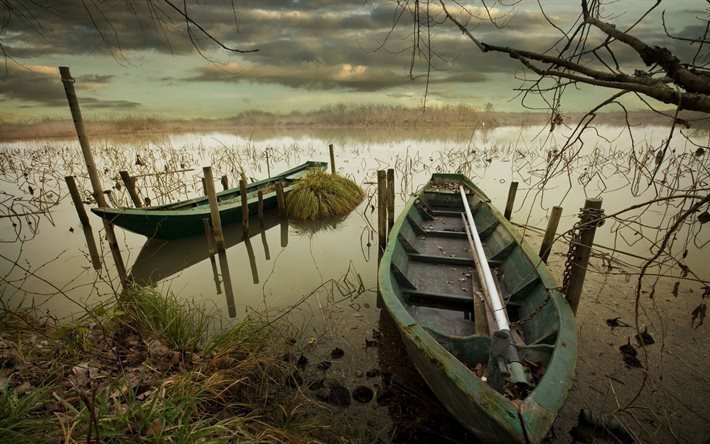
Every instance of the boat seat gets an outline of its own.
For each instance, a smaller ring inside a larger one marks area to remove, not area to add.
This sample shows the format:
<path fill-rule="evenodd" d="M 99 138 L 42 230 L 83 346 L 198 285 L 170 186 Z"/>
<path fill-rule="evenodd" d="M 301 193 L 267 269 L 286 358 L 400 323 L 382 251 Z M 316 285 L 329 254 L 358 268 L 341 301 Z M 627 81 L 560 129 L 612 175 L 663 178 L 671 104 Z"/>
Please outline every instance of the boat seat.
<path fill-rule="evenodd" d="M 472 368 L 477 364 L 487 362 L 489 357 L 491 338 L 487 336 L 474 335 L 466 336 L 452 336 L 446 335 L 428 328 L 427 332 L 431 334 L 443 347 L 468 367 Z"/>
<path fill-rule="evenodd" d="M 453 294 L 425 292 L 414 290 L 403 289 L 402 292 L 405 297 L 407 302 L 414 305 L 453 310 L 471 310 L 473 305 L 473 300 L 471 296 Z"/>

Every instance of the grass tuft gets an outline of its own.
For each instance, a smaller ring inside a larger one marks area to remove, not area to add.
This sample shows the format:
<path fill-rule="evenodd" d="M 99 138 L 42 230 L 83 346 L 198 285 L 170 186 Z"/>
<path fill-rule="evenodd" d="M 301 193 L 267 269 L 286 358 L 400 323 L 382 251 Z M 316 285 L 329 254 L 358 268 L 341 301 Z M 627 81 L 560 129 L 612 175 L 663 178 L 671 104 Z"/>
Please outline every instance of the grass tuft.
<path fill-rule="evenodd" d="M 339 175 L 326 173 L 318 170 L 310 170 L 306 176 L 297 183 L 292 191 L 287 195 L 286 200 L 289 216 L 301 220 L 318 220 L 345 215 L 357 207 L 364 197 L 364 192 L 356 183 Z"/>

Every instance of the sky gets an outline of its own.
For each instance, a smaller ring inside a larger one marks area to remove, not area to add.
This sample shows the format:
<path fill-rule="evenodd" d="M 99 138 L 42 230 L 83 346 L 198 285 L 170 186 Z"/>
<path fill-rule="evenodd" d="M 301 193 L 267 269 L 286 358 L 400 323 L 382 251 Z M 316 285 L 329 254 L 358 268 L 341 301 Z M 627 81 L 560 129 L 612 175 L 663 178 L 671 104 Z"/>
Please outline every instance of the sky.
<path fill-rule="evenodd" d="M 337 104 L 383 104 L 421 107 L 426 96 L 427 106 L 461 104 L 481 108 L 490 102 L 497 111 L 519 111 L 542 104 L 532 99 L 523 104 L 517 92 L 524 74 L 519 63 L 504 54 L 483 53 L 450 22 L 442 22 L 439 2 L 431 2 L 432 27 L 420 27 L 422 41 L 412 70 L 413 1 L 319 0 L 135 0 L 4 0 L 0 6 L 0 42 L 4 63 L 0 68 L 0 121 L 27 121 L 70 117 L 57 66 L 70 66 L 85 119 L 108 119 L 130 117 L 187 118 L 222 118 L 253 110 L 279 113 L 306 112 Z M 547 20 L 565 30 L 571 27 L 580 13 L 578 0 L 540 0 L 546 15 L 542 14 L 537 1 L 486 2 L 494 16 L 500 17 L 500 27 L 492 26 L 480 1 L 467 4 L 469 29 L 484 42 L 532 50 L 547 50 L 561 35 Z M 671 34 L 686 37 L 700 36 L 710 13 L 704 0 L 666 0 L 634 30 L 634 35 L 651 44 L 669 47 L 684 59 L 694 55 L 693 49 L 665 36 L 660 13 L 665 10 L 666 27 Z M 621 27 L 637 20 L 650 0 L 615 0 L 604 3 L 603 17 Z M 563 111 L 583 111 L 614 93 L 610 89 L 586 88 L 570 91 L 562 105 Z M 626 48 L 616 48 L 619 64 L 632 73 L 640 59 Z M 189 26 L 171 5 L 184 7 L 195 23 Z M 212 41 L 200 27 L 226 47 L 248 52 L 229 51 Z M 432 60 L 427 93 L 427 56 Z M 628 104 L 632 109 L 641 103 L 631 99 Z"/>

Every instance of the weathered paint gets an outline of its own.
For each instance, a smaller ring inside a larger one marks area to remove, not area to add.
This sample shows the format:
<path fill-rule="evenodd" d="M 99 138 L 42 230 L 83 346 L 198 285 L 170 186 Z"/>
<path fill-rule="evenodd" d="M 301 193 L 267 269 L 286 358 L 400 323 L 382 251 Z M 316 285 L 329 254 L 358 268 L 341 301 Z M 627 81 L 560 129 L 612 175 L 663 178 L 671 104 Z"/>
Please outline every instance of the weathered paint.
<path fill-rule="evenodd" d="M 517 285 L 522 287 L 517 296 L 520 310 L 533 310 L 549 293 L 550 299 L 538 316 L 545 324 L 531 322 L 527 333 L 542 340 L 550 329 L 554 344 L 530 346 L 528 353 L 540 356 L 550 356 L 545 375 L 524 401 L 519 411 L 512 403 L 477 377 L 462 360 L 477 360 L 485 349 L 485 339 L 474 335 L 464 337 L 447 335 L 434 331 L 436 324 L 433 320 L 427 329 L 411 314 L 392 266 L 393 254 L 401 249 L 397 235 L 406 224 L 418 222 L 436 229 L 436 233 L 441 233 L 441 227 L 436 226 L 436 221 L 425 221 L 416 213 L 415 198 L 409 201 L 395 223 L 379 269 L 379 282 L 384 304 L 399 327 L 404 344 L 414 365 L 441 402 L 458 420 L 484 442 L 540 442 L 545 436 L 571 388 L 576 358 L 577 337 L 575 321 L 570 309 L 560 293 L 554 290 L 540 292 L 539 284 L 552 290 L 557 286 L 546 266 L 506 219 L 492 206 L 484 193 L 461 174 L 435 174 L 424 190 L 429 197 L 433 184 L 462 183 L 469 191 L 469 201 L 473 200 L 483 223 L 481 230 L 488 230 L 486 236 L 499 230 L 505 235 L 498 244 L 500 260 L 514 260 L 519 262 L 507 265 L 511 279 L 518 281 Z M 438 195 L 442 208 L 455 209 L 458 204 L 455 196 Z M 518 266 L 538 275 L 532 283 L 528 276 L 516 275 L 513 271 Z M 515 243 L 515 248 L 521 255 L 510 255 L 509 239 Z M 440 282 L 431 286 L 439 291 L 446 291 L 446 286 Z M 406 257 L 398 260 L 407 273 Z M 409 276 L 413 282 L 421 282 L 422 276 Z M 404 249 L 410 254 L 413 244 Z M 409 233 L 409 244 L 413 242 Z M 434 280 L 438 276 L 427 276 Z"/>
<path fill-rule="evenodd" d="M 176 239 L 202 233 L 204 229 L 203 219 L 210 217 L 210 208 L 206 197 L 200 197 L 154 207 L 134 208 L 92 208 L 92 212 L 114 224 L 125 229 L 151 238 L 166 239 Z M 256 214 L 259 207 L 258 190 L 263 188 L 264 209 L 276 207 L 276 195 L 275 190 L 266 188 L 278 181 L 288 180 L 289 184 L 284 189 L 288 192 L 293 186 L 293 180 L 302 176 L 310 169 L 314 168 L 325 170 L 327 163 L 310 161 L 270 178 L 248 184 L 248 203 L 250 214 Z M 223 225 L 241 222 L 242 213 L 241 192 L 239 187 L 217 193 L 221 220 Z"/>

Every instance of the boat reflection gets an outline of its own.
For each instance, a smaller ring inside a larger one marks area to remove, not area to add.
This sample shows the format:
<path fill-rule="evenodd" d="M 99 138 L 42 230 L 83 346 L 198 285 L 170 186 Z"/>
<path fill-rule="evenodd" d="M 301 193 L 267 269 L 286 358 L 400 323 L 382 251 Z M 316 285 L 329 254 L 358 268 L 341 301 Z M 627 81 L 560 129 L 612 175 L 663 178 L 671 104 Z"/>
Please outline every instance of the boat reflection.
<path fill-rule="evenodd" d="M 215 283 L 218 294 L 221 293 L 219 276 L 217 276 L 217 265 L 214 251 L 211 251 L 205 235 L 201 234 L 182 239 L 172 240 L 150 239 L 143 245 L 133 266 L 131 273 L 134 282 L 140 285 L 153 285 L 202 261 L 209 258 L 215 275 Z M 270 257 L 266 232 L 277 225 L 281 225 L 282 246 L 287 245 L 288 233 L 288 220 L 279 218 L 277 212 L 266 212 L 263 225 L 254 220 L 246 237 L 239 224 L 235 224 L 224 227 L 225 248 L 230 248 L 244 241 L 250 262 L 254 284 L 259 282 L 256 260 L 250 238 L 260 233 L 267 261 Z M 222 271 L 227 261 L 226 257 L 219 258 L 220 262 L 219 266 Z"/>

